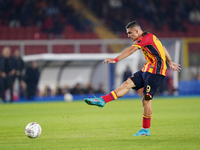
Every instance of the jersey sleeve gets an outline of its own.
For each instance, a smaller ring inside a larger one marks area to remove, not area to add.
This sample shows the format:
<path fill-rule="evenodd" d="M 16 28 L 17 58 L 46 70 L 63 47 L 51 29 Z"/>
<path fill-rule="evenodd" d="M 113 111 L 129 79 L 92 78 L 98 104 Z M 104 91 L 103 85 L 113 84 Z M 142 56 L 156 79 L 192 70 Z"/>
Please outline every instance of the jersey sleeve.
<path fill-rule="evenodd" d="M 135 47 L 142 48 L 143 47 L 151 44 L 153 39 L 152 35 L 149 33 L 148 34 L 140 36 L 138 39 L 132 46 L 137 46 Z"/>

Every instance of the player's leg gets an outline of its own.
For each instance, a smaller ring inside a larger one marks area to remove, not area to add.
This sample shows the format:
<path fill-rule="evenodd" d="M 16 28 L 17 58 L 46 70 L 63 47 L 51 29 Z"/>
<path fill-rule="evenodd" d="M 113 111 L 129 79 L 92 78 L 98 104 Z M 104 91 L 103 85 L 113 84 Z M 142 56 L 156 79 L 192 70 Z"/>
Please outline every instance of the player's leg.
<path fill-rule="evenodd" d="M 142 100 L 143 108 L 143 113 L 145 116 L 149 116 L 152 115 L 152 105 L 151 104 L 152 100 L 148 100 L 144 98 L 146 97 L 144 95 Z"/>
<path fill-rule="evenodd" d="M 151 124 L 152 106 L 151 104 L 153 96 L 157 90 L 161 82 L 163 81 L 164 77 L 165 76 L 159 75 L 148 73 L 144 73 L 145 83 L 143 94 L 144 94 L 142 101 L 143 105 L 143 120 L 142 129 L 140 131 L 133 135 L 134 136 L 149 136 L 150 134 L 149 127 L 150 129 Z"/>
<path fill-rule="evenodd" d="M 110 92 L 110 93 L 99 98 L 85 98 L 84 100 L 87 104 L 91 105 L 95 105 L 101 107 L 103 107 L 105 104 L 106 103 L 114 100 L 120 97 L 122 97 L 132 88 L 136 88 L 137 85 L 139 88 L 138 83 L 143 83 L 142 78 L 142 71 L 137 71 L 139 72 L 136 72 L 133 76 L 129 78 L 124 82 L 121 85 L 121 86 L 113 91 Z"/>
<path fill-rule="evenodd" d="M 122 83 L 120 87 L 115 90 L 116 93 L 118 97 L 123 97 L 127 92 L 128 94 L 128 92 L 130 89 L 135 87 L 135 85 L 133 81 L 129 78 L 127 80 Z"/>
<path fill-rule="evenodd" d="M 135 85 L 133 81 L 129 78 L 121 84 L 121 86 L 113 91 L 112 90 L 109 94 L 102 96 L 102 97 L 105 102 L 106 103 L 116 99 L 124 96 L 131 88 L 135 87 Z"/>
<path fill-rule="evenodd" d="M 150 132 L 149 130 L 151 123 L 152 107 L 151 102 L 152 100 L 148 98 L 149 99 L 146 99 L 146 95 L 144 95 L 142 100 L 143 108 L 143 116 L 142 129 L 132 136 L 150 136 Z"/>
<path fill-rule="evenodd" d="M 142 125 L 143 129 L 149 129 L 151 124 L 151 120 L 152 110 L 152 106 L 151 104 L 152 100 L 151 100 L 152 98 L 147 95 L 144 95 L 142 100 L 143 106 L 143 123 Z"/>
<path fill-rule="evenodd" d="M 123 97 L 131 88 L 135 87 L 135 85 L 131 79 L 129 78 L 121 84 L 121 86 L 113 91 L 112 91 L 108 94 L 100 97 L 98 98 L 94 97 L 96 98 L 85 98 L 84 100 L 87 104 L 91 105 L 95 105 L 101 107 L 103 107 L 105 104 L 106 103 L 114 100 L 120 97 Z"/>

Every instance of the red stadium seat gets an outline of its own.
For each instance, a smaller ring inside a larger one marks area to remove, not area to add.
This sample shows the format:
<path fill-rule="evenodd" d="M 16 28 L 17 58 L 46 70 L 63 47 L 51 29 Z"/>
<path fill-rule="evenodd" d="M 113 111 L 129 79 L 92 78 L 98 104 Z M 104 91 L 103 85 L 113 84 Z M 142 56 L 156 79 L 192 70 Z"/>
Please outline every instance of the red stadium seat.
<path fill-rule="evenodd" d="M 52 53 L 74 53 L 74 46 L 72 45 L 53 45 L 52 49 Z"/>
<path fill-rule="evenodd" d="M 80 48 L 80 53 L 101 53 L 101 45 L 81 45 Z"/>
<path fill-rule="evenodd" d="M 41 31 L 39 39 L 47 39 L 47 34 L 42 32 Z"/>
<path fill-rule="evenodd" d="M 24 50 L 25 55 L 36 54 L 48 53 L 47 52 L 47 46 L 41 45 L 36 45 L 38 46 L 32 45 L 28 45 L 26 46 L 25 47 L 25 52 Z"/>

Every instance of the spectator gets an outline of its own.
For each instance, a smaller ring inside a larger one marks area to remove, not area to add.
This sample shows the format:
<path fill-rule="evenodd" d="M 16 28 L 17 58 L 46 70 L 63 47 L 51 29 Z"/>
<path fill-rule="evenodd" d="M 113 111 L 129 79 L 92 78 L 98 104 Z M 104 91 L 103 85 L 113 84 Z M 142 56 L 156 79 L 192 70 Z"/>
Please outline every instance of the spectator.
<path fill-rule="evenodd" d="M 19 49 L 16 49 L 14 53 L 14 57 L 16 61 L 16 78 L 18 78 L 19 82 L 21 81 L 23 77 L 22 76 L 22 72 L 24 68 L 24 62 L 21 57 L 20 54 L 20 53 Z"/>
<path fill-rule="evenodd" d="M 55 38 L 62 38 L 62 33 L 64 28 L 62 23 L 61 22 L 59 18 L 56 18 L 54 24 L 55 24 L 54 27 L 53 31 L 54 31 Z"/>
<path fill-rule="evenodd" d="M 3 48 L 2 57 L 0 59 L 0 64 L 1 80 L 1 97 L 4 103 L 6 101 L 5 98 L 5 92 L 8 88 L 10 91 L 10 102 L 13 102 L 13 85 L 15 76 L 16 64 L 15 59 L 12 57 L 11 56 L 10 47 L 5 47 Z"/>
<path fill-rule="evenodd" d="M 144 6 L 144 10 L 146 14 L 146 18 L 147 18 L 151 19 L 148 17 L 152 17 L 152 15 L 151 15 L 153 11 L 155 11 L 156 8 L 153 0 L 148 0 L 146 5 Z"/>
<path fill-rule="evenodd" d="M 78 19 L 79 23 L 79 27 L 82 28 L 83 33 L 84 32 L 92 32 L 93 29 L 92 28 L 93 25 L 91 21 L 87 19 L 82 15 L 80 15 Z"/>
<path fill-rule="evenodd" d="M 58 15 L 59 11 L 59 10 L 56 6 L 55 7 L 53 2 L 49 2 L 49 3 L 44 10 L 45 10 L 45 14 L 48 16 L 54 16 Z"/>
<path fill-rule="evenodd" d="M 104 89 L 103 84 L 99 84 L 99 88 L 97 89 L 95 93 L 98 94 L 104 94 L 105 93 Z"/>
<path fill-rule="evenodd" d="M 9 25 L 9 27 L 12 27 L 10 28 L 14 27 L 18 28 L 20 25 L 20 23 L 18 13 L 16 10 L 16 8 L 14 9 L 12 9 L 11 12 L 9 20 L 10 20 Z"/>
<path fill-rule="evenodd" d="M 25 27 L 29 25 L 28 23 L 28 19 L 29 17 L 26 11 L 26 8 L 24 7 L 22 7 L 21 10 L 19 17 L 20 22 L 21 26 Z"/>
<path fill-rule="evenodd" d="M 128 78 L 128 77 L 132 76 L 132 71 L 131 71 L 129 66 L 127 66 L 125 71 L 123 75 L 123 82 L 127 80 Z"/>
<path fill-rule="evenodd" d="M 115 8 L 121 8 L 122 6 L 122 4 L 121 0 L 109 0 L 109 3 L 110 7 Z"/>
<path fill-rule="evenodd" d="M 71 89 L 67 86 L 69 85 L 64 85 L 61 90 L 61 94 L 64 95 L 67 93 L 70 93 Z"/>
<path fill-rule="evenodd" d="M 94 94 L 95 92 L 93 85 L 90 83 L 89 83 L 86 88 L 85 90 L 85 94 Z"/>
<path fill-rule="evenodd" d="M 55 93 L 55 95 L 62 95 L 62 88 L 60 88 L 59 84 L 56 84 Z"/>
<path fill-rule="evenodd" d="M 186 31 L 185 25 L 184 27 L 182 23 L 189 20 L 184 18 L 187 18 L 187 14 L 191 11 L 193 6 L 195 5 L 199 8 L 199 1 L 182 1 L 170 0 L 162 1 L 162 2 L 158 0 L 147 0 L 149 1 L 144 0 L 136 1 L 120 0 L 116 0 L 102 1 L 96 0 L 92 1 L 88 0 L 84 0 L 85 4 L 88 5 L 95 14 L 101 19 L 105 19 L 105 22 L 107 26 L 108 26 L 116 33 L 120 35 L 120 32 L 122 32 L 123 27 L 120 27 L 122 23 L 123 22 L 127 22 L 127 20 L 132 20 L 131 18 L 133 17 L 139 21 L 140 23 L 141 21 L 143 26 L 146 23 L 142 20 L 147 20 L 149 24 L 151 24 L 156 28 L 153 28 L 157 30 L 161 30 L 164 25 L 170 26 L 173 31 L 179 31 L 177 30 Z M 122 12 L 120 8 L 123 6 L 124 10 Z M 129 14 L 138 14 L 134 16 Z M 144 11 L 139 11 L 142 10 Z"/>
<path fill-rule="evenodd" d="M 71 94 L 84 94 L 84 90 L 82 89 L 80 84 L 78 82 L 72 90 L 71 89 Z"/>
<path fill-rule="evenodd" d="M 51 90 L 49 86 L 50 85 L 46 85 L 45 87 L 43 96 L 51 96 L 52 94 Z"/>
<path fill-rule="evenodd" d="M 40 74 L 38 69 L 37 67 L 37 63 L 38 62 L 34 61 L 32 62 L 31 63 L 31 67 L 27 68 L 25 75 L 25 80 L 27 87 L 26 91 L 27 95 L 28 100 L 29 99 L 33 99 L 36 95 L 37 91 L 37 87 L 39 79 Z"/>
<path fill-rule="evenodd" d="M 22 80 L 20 83 L 20 90 L 19 95 L 21 99 L 24 99 L 26 94 L 26 83 Z"/>
<path fill-rule="evenodd" d="M 190 11 L 189 15 L 189 19 L 191 23 L 196 24 L 200 24 L 200 13 L 199 9 L 195 7 L 194 9 Z"/>
<path fill-rule="evenodd" d="M 34 21 L 36 26 L 41 27 L 44 19 L 44 13 L 42 9 L 38 7 L 37 7 L 36 11 L 34 15 Z"/>
<path fill-rule="evenodd" d="M 24 94 L 23 93 L 21 94 L 20 92 L 23 92 L 23 89 L 21 89 L 24 83 L 23 82 L 22 84 L 23 80 L 22 72 L 24 68 L 24 62 L 21 57 L 20 54 L 19 48 L 18 50 L 17 48 L 14 52 L 14 58 L 16 62 L 16 70 L 15 79 L 18 79 L 19 83 L 19 93 L 20 96 Z"/>
<path fill-rule="evenodd" d="M 170 24 L 172 32 L 173 31 L 177 31 L 181 30 L 182 31 L 186 31 L 186 27 L 183 25 L 183 21 L 181 17 L 179 17 L 181 16 L 176 14 L 173 19 L 172 19 Z"/>
<path fill-rule="evenodd" d="M 43 25 L 43 31 L 47 33 L 47 37 L 50 38 L 54 37 L 53 36 L 54 28 L 54 21 L 52 17 L 51 16 L 47 16 L 49 17 L 45 18 Z"/>
<path fill-rule="evenodd" d="M 149 24 L 155 26 L 154 29 L 161 30 L 164 25 L 170 26 L 173 31 L 177 31 L 180 30 L 185 31 L 185 27 L 182 24 L 189 21 L 193 24 L 200 24 L 199 13 L 200 4 L 198 0 L 191 1 L 187 0 L 186 1 L 168 0 L 163 1 L 155 0 L 142 0 L 138 1 L 118 0 L 110 0 L 106 1 L 96 0 L 82 0 L 93 12 L 101 21 L 101 23 L 104 23 L 112 30 L 118 35 L 121 35 L 121 32 L 124 32 L 124 26 L 125 26 L 123 22 L 127 22 L 133 18 L 138 19 L 145 27 L 145 22 L 141 22 L 144 20 L 148 21 Z M 62 25 L 72 25 L 77 31 L 82 32 L 91 32 L 94 24 L 84 16 L 78 12 L 66 2 L 66 0 L 51 1 L 43 0 L 38 1 L 28 0 L 19 0 L 15 1 L 11 0 L 0 0 L 0 18 L 1 24 L 13 27 L 17 27 L 20 25 L 24 27 L 33 25 L 41 26 L 46 21 L 49 16 L 55 18 L 62 18 Z M 59 23 L 57 28 L 56 26 L 56 33 L 55 37 L 60 38 L 62 27 L 61 29 Z M 50 34 L 47 30 L 48 38 L 53 38 L 53 30 Z M 124 8 L 122 12 L 121 10 L 122 6 Z M 57 26 L 57 21 L 54 25 Z"/>

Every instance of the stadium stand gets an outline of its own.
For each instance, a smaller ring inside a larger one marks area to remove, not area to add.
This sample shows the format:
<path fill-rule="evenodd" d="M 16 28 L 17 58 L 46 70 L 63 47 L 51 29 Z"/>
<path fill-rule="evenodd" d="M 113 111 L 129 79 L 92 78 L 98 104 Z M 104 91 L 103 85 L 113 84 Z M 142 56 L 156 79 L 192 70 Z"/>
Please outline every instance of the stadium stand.
<path fill-rule="evenodd" d="M 171 0 L 151 0 L 147 1 L 143 0 L 138 1 L 118 0 L 110 0 L 106 1 L 98 0 L 76 0 L 70 1 L 82 6 L 81 4 L 87 12 L 83 13 L 83 7 L 72 7 L 68 0 L 52 0 L 48 1 L 44 0 L 17 0 L 13 2 L 12 0 L 2 0 L 0 3 L 0 40 L 15 40 L 19 41 L 24 40 L 37 40 L 72 39 L 76 40 L 81 39 L 92 39 L 111 38 L 126 39 L 127 35 L 124 26 L 130 21 L 137 20 L 145 30 L 152 32 L 160 38 L 171 38 L 176 37 L 180 38 L 185 37 L 200 37 L 200 17 L 195 20 L 193 16 L 200 14 L 200 0 L 187 0 L 183 1 Z M 96 68 L 95 64 L 90 64 L 90 65 L 83 63 L 86 66 L 78 66 L 82 63 L 80 61 L 77 66 L 70 63 L 63 67 L 63 64 L 56 68 L 48 64 L 41 67 L 42 69 L 39 87 L 41 90 L 48 83 L 53 90 L 58 82 L 60 86 L 65 86 L 67 84 L 73 86 L 78 82 L 82 82 L 82 84 L 88 84 L 90 80 L 97 85 L 100 83 L 92 75 L 100 73 L 97 71 L 92 73 L 92 69 Z M 48 52 L 48 46 L 44 45 L 25 45 L 24 50 L 24 55 L 41 54 Z M 74 45 L 60 45 L 54 44 L 52 47 L 51 52 L 56 54 L 63 53 L 76 53 Z M 83 45 L 80 46 L 78 53 L 101 53 L 101 45 Z M 197 94 L 200 93 L 197 89 L 191 89 L 191 83 L 184 82 L 180 82 L 179 86 L 184 88 L 180 88 L 180 93 L 184 95 L 187 89 L 191 95 L 195 90 Z M 190 50 L 196 54 L 198 50 L 199 44 L 191 42 L 187 44 Z M 11 45 L 11 54 L 16 48 L 20 49 L 20 45 Z M 111 45 L 107 45 L 108 52 L 114 52 Z M 95 16 L 93 20 L 86 14 L 89 13 Z M 106 36 L 109 30 L 111 36 Z M 117 47 L 121 50 L 122 49 L 118 44 L 115 48 Z M 3 48 L 3 46 L 0 46 L 0 53 Z M 78 77 L 81 72 L 82 77 Z M 108 87 L 105 91 L 109 91 Z"/>
<path fill-rule="evenodd" d="M 74 53 L 74 46 L 72 45 L 54 45 L 52 49 L 52 52 L 55 53 Z"/>
<path fill-rule="evenodd" d="M 200 36 L 200 33 L 195 31 L 200 30 L 199 18 L 191 17 L 200 14 L 200 2 L 197 0 L 188 0 L 184 1 L 166 0 L 161 2 L 157 0 L 152 0 L 147 3 L 144 1 L 133 1 L 129 2 L 126 0 L 116 0 L 115 4 L 110 0 L 106 1 L 92 0 L 78 0 L 79 2 L 83 2 L 88 10 L 95 14 L 99 20 L 119 37 L 122 38 L 127 38 L 124 27 L 132 18 L 137 19 L 143 28 L 153 32 L 159 37 L 196 37 Z M 2 1 L 1 4 L 2 9 L 0 11 L 0 40 L 11 40 L 34 39 L 62 38 L 67 39 L 99 39 L 98 33 L 93 30 L 95 26 L 93 22 L 69 5 L 67 1 L 63 0 L 57 1 L 48 1 L 30 0 L 28 1 L 20 1 L 13 3 L 10 1 Z M 44 31 L 44 22 L 49 16 L 53 18 L 53 27 L 52 34 L 56 30 L 62 28 L 60 37 L 54 36 L 48 36 L 48 32 Z M 20 22 L 18 26 L 11 26 L 10 23 L 14 21 L 13 17 Z M 62 27 L 55 25 L 58 18 Z M 24 17 L 23 8 L 27 17 L 26 19 L 22 19 Z M 12 9 L 15 13 L 8 11 Z M 121 11 L 122 7 L 124 11 Z M 140 11 L 141 8 L 144 11 Z M 152 16 L 148 15 L 152 13 Z M 151 17 L 156 15 L 157 17 Z"/>
<path fill-rule="evenodd" d="M 124 26 L 131 20 L 137 20 L 141 24 L 143 28 L 153 32 L 159 37 L 195 37 L 200 36 L 200 33 L 194 31 L 200 28 L 199 19 L 200 9 L 199 11 L 200 6 L 200 2 L 197 0 L 188 0 L 184 1 L 168 0 L 160 1 L 158 0 L 142 1 L 115 0 L 113 4 L 113 0 L 104 1 L 94 0 L 93 1 L 89 0 L 83 0 L 86 5 L 103 21 L 107 26 L 122 38 L 127 38 L 127 35 L 123 32 L 125 32 Z M 193 17 L 193 21 L 191 21 L 190 16 L 191 12 L 197 16 L 196 21 Z"/>
<path fill-rule="evenodd" d="M 25 54 L 24 52 L 25 55 L 38 54 L 47 53 L 47 47 L 46 46 L 36 45 L 38 46 L 33 45 L 35 46 L 31 45 L 33 46 L 30 45 L 29 46 L 25 46 Z"/>
<path fill-rule="evenodd" d="M 79 13 L 77 13 L 68 5 L 66 0 L 54 1 L 56 0 L 48 1 L 33 0 L 23 1 L 18 1 L 13 3 L 9 0 L 7 1 L 1 1 L 0 4 L 1 7 L 0 12 L 0 33 L 1 31 L 0 40 L 11 40 L 34 39 L 42 39 L 55 38 L 78 39 L 86 39 L 84 38 L 90 39 L 99 38 L 92 30 L 92 23 L 90 22 L 83 16 Z M 17 21 L 16 20 L 20 23 L 16 25 L 12 23 Z M 56 34 L 49 37 L 49 33 Z M 48 18 L 52 18 L 52 22 L 49 21 Z M 49 29 L 50 26 L 52 26 L 52 30 Z M 55 35 L 57 34 L 62 34 L 59 36 Z"/>

